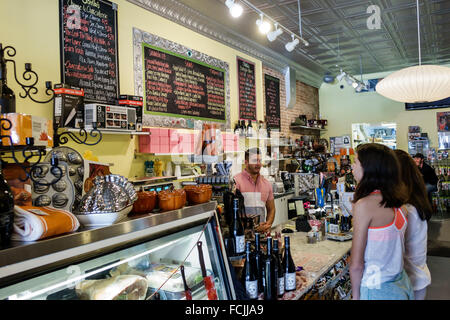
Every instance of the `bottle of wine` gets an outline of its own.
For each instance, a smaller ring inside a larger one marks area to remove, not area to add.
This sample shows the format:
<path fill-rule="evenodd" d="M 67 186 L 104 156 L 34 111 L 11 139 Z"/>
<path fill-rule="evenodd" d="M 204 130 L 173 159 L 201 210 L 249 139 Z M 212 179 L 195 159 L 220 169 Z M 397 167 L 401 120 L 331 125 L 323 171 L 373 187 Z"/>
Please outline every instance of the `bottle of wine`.
<path fill-rule="evenodd" d="M 4 178 L 2 173 L 1 164 L 0 162 L 0 247 L 5 247 L 10 243 L 11 237 L 13 231 L 14 213 L 14 200 L 12 192 L 8 184 Z"/>
<path fill-rule="evenodd" d="M 4 58 L 4 51 L 0 43 L 0 113 L 14 113 L 16 110 L 15 94 L 7 85 L 7 75 L 6 62 Z"/>
<path fill-rule="evenodd" d="M 277 294 L 280 298 L 284 295 L 285 289 L 284 278 L 284 274 L 283 269 L 281 263 L 281 258 L 279 254 L 279 252 L 278 239 L 274 239 L 273 242 L 273 253 L 275 257 L 276 261 L 277 271 L 278 280 L 277 278 Z"/>
<path fill-rule="evenodd" d="M 247 129 L 245 124 L 245 120 L 243 120 L 241 121 L 240 130 L 240 135 L 242 136 L 246 136 L 247 134 Z"/>
<path fill-rule="evenodd" d="M 253 127 L 251 121 L 252 120 L 248 120 L 247 132 L 247 136 L 250 137 L 254 136 L 253 135 Z"/>
<path fill-rule="evenodd" d="M 257 271 L 258 283 L 258 293 L 262 293 L 264 291 L 263 276 L 263 271 L 264 255 L 261 251 L 260 240 L 260 235 L 259 233 L 255 233 L 255 243 L 254 258 Z"/>
<path fill-rule="evenodd" d="M 244 266 L 242 273 L 242 279 L 241 281 L 245 288 L 248 296 L 251 300 L 256 300 L 258 297 L 258 277 L 256 265 L 254 257 L 251 253 L 250 242 L 246 242 L 246 258 Z"/>
<path fill-rule="evenodd" d="M 268 236 L 267 241 L 267 253 L 264 264 L 264 277 L 265 281 L 264 292 L 264 300 L 277 300 L 277 285 L 278 277 L 277 272 L 276 261 L 272 251 L 272 238 Z"/>
<path fill-rule="evenodd" d="M 240 218 L 239 205 L 239 200 L 240 199 L 237 198 L 233 199 L 233 214 L 234 212 L 233 219 L 231 229 L 231 231 L 233 238 L 235 242 L 235 254 L 238 255 L 244 253 L 245 249 L 245 240 L 244 229 L 241 222 Z"/>
<path fill-rule="evenodd" d="M 292 291 L 296 289 L 296 268 L 291 255 L 290 248 L 290 240 L 289 236 L 285 236 L 284 240 L 285 244 L 285 249 L 282 264 L 283 271 L 285 275 L 285 291 Z"/>
<path fill-rule="evenodd" d="M 234 133 L 235 134 L 239 134 L 240 136 L 240 123 L 238 120 L 235 126 Z"/>

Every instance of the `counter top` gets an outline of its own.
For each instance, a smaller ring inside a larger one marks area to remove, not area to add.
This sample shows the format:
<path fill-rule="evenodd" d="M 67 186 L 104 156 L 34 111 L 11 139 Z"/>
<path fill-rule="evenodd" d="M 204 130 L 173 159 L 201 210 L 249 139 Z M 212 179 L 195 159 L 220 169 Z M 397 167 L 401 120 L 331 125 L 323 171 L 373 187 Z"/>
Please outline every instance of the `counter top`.
<path fill-rule="evenodd" d="M 302 266 L 306 272 L 306 283 L 303 283 L 301 287 L 297 286 L 297 290 L 289 293 L 286 293 L 283 299 L 288 300 L 297 300 L 312 288 L 313 285 L 351 249 L 352 241 L 344 241 L 344 242 L 329 240 L 325 240 L 312 244 L 307 244 L 306 232 L 293 232 L 295 233 L 282 234 L 282 238 L 285 235 L 290 236 L 291 254 L 296 266 Z"/>
<path fill-rule="evenodd" d="M 293 189 L 292 191 L 288 191 L 283 193 L 276 193 L 272 194 L 274 195 L 274 199 L 276 199 L 286 196 L 293 194 L 294 194 L 294 193 Z"/>

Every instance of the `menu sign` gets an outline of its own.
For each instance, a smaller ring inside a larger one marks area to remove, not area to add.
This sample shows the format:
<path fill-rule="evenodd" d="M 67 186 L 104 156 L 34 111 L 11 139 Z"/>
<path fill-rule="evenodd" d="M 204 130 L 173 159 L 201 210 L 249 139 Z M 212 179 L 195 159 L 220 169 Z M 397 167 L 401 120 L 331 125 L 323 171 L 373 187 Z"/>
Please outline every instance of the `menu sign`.
<path fill-rule="evenodd" d="M 239 118 L 243 120 L 256 120 L 256 101 L 255 78 L 255 65 L 252 63 L 244 60 L 240 58 L 237 58 L 238 76 L 239 103 Z"/>
<path fill-rule="evenodd" d="M 265 74 L 265 90 L 266 112 L 266 126 L 272 128 L 280 128 L 280 80 L 269 75 Z"/>
<path fill-rule="evenodd" d="M 104 0 L 60 0 L 61 69 L 62 83 L 83 88 L 85 93 L 85 101 L 90 102 L 111 103 L 115 104 L 119 93 L 117 45 L 117 4 Z"/>
<path fill-rule="evenodd" d="M 194 118 L 217 121 L 225 121 L 226 110 L 225 103 L 225 71 L 219 68 L 208 65 L 199 61 L 182 56 L 144 43 L 143 46 L 143 57 L 145 89 L 144 100 L 145 98 L 145 113 L 153 114 L 170 115 L 178 117 L 188 116 Z"/>

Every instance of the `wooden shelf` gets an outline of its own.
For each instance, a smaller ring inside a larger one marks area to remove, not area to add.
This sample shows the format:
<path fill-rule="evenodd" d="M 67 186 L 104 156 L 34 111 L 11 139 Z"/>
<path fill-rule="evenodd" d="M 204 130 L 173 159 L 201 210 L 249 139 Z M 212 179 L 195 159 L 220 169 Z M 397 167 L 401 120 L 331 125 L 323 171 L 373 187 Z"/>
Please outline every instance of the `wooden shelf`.
<path fill-rule="evenodd" d="M 99 131 L 103 134 L 120 135 L 150 135 L 150 132 L 142 131 L 138 131 L 112 130 L 100 129 L 96 129 Z M 79 133 L 80 129 L 76 128 L 61 128 L 61 132 L 67 131 L 77 133 Z M 86 129 L 85 127 L 86 132 L 89 134 L 94 129 Z"/>

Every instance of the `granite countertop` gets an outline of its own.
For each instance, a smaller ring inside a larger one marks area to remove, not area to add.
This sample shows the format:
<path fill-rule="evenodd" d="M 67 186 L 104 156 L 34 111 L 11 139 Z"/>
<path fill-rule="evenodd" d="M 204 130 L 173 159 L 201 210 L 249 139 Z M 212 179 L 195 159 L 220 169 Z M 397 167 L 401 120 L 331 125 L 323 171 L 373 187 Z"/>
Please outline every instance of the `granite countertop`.
<path fill-rule="evenodd" d="M 351 249 L 352 241 L 339 242 L 341 241 L 324 240 L 313 244 L 307 244 L 306 232 L 293 232 L 295 233 L 282 234 L 282 238 L 286 235 L 290 236 L 291 253 L 296 266 L 302 266 L 306 272 L 301 271 L 307 280 L 300 285 L 297 285 L 297 290 L 285 294 L 283 298 L 285 300 L 297 300 L 307 292 L 308 292 L 313 285 Z"/>

